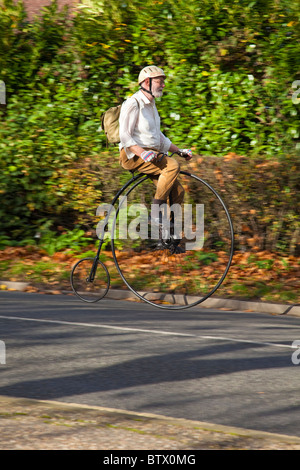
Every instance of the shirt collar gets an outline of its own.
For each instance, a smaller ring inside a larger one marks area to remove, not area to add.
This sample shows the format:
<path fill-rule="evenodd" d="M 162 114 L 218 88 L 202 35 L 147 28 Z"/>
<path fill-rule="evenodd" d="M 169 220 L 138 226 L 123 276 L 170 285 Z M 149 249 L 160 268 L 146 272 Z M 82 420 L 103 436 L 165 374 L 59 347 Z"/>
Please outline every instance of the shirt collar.
<path fill-rule="evenodd" d="M 139 98 L 146 104 L 152 104 L 152 103 L 147 97 L 140 89 L 138 92 L 138 94 Z"/>

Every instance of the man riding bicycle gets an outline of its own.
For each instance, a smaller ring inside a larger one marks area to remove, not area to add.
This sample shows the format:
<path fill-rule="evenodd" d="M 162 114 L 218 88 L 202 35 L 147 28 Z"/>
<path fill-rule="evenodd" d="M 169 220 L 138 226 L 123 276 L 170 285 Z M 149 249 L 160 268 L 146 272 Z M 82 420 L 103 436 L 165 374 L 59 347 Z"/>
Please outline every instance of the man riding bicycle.
<path fill-rule="evenodd" d="M 156 66 L 147 66 L 141 70 L 138 79 L 140 90 L 124 102 L 122 106 L 119 120 L 120 128 L 120 163 L 123 168 L 131 171 L 135 170 L 142 173 L 149 174 L 156 186 L 156 192 L 153 201 L 152 207 L 151 222 L 162 224 L 160 205 L 165 204 L 170 195 L 173 204 L 182 204 L 184 197 L 184 189 L 177 179 L 180 169 L 179 163 L 174 159 L 165 155 L 161 158 L 159 153 L 178 152 L 186 154 L 187 161 L 193 157 L 190 149 L 180 149 L 167 138 L 160 130 L 160 118 L 155 103 L 155 98 L 162 97 L 166 77 L 164 71 Z"/>

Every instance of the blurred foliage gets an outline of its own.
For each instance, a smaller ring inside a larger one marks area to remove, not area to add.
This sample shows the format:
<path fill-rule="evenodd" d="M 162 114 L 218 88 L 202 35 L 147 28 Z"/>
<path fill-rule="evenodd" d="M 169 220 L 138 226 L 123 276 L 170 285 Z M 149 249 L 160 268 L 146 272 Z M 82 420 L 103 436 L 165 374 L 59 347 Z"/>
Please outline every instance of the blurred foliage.
<path fill-rule="evenodd" d="M 218 155 L 220 172 L 224 171 L 222 156 L 231 154 L 248 156 L 235 162 L 230 179 L 230 200 L 235 202 L 234 209 L 240 235 L 242 220 L 259 229 L 260 243 L 273 249 L 294 250 L 299 236 L 297 213 L 297 173 L 293 169 L 298 165 L 300 144 L 299 127 L 299 99 L 292 99 L 293 85 L 300 77 L 300 16 L 298 0 L 193 0 L 137 1 L 99 0 L 81 2 L 77 13 L 71 15 L 66 8 L 59 11 L 55 0 L 38 18 L 28 21 L 22 1 L 0 0 L 0 79 L 6 83 L 7 106 L 0 105 L 0 186 L 1 202 L 0 213 L 2 240 L 22 243 L 47 230 L 62 234 L 66 230 L 95 228 L 96 207 L 111 195 L 127 176 L 118 166 L 118 151 L 105 151 L 105 138 L 100 129 L 99 117 L 103 111 L 137 90 L 136 81 L 140 68 L 153 62 L 164 68 L 168 77 L 165 96 L 157 102 L 165 134 L 179 146 L 192 147 L 195 153 L 204 156 Z M 207 162 L 207 173 L 211 184 L 218 183 Z M 257 211 L 255 217 L 249 217 L 248 209 Z M 205 159 L 198 170 L 205 166 Z M 266 167 L 256 166 L 266 163 Z"/>
<path fill-rule="evenodd" d="M 201 157 L 196 161 L 189 164 L 190 169 L 212 184 L 217 191 L 224 200 L 232 217 L 237 247 L 242 251 L 250 251 L 259 252 L 263 250 L 271 252 L 288 253 L 292 255 L 299 254 L 300 230 L 300 211 L 299 182 L 300 162 L 299 155 L 286 155 L 284 161 L 273 158 L 266 160 L 255 156 L 250 159 L 244 156 L 237 155 L 233 151 L 222 157 Z"/>

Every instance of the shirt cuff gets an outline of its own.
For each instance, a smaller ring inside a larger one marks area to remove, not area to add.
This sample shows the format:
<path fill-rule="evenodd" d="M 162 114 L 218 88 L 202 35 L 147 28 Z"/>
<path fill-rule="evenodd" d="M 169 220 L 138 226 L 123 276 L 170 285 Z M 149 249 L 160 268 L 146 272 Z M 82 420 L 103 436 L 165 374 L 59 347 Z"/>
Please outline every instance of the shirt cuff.
<path fill-rule="evenodd" d="M 161 137 L 161 149 L 160 149 L 163 153 L 167 153 L 169 150 L 172 143 L 171 140 L 164 136 L 163 137 L 162 139 Z"/>
<path fill-rule="evenodd" d="M 133 139 L 131 138 L 125 141 L 121 140 L 122 146 L 122 147 L 126 148 L 130 148 L 129 147 L 137 145 L 136 141 Z"/>

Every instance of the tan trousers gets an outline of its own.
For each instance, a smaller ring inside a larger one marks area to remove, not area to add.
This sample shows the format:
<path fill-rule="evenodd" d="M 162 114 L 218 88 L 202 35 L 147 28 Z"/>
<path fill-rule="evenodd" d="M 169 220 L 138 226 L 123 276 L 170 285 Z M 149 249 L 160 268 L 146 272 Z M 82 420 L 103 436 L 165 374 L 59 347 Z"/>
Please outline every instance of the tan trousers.
<path fill-rule="evenodd" d="M 120 163 L 123 168 L 130 171 L 136 170 L 141 173 L 149 174 L 156 187 L 156 191 L 154 199 L 162 201 L 166 201 L 169 196 L 172 198 L 172 204 L 179 203 L 177 204 L 182 204 L 184 197 L 184 189 L 177 179 L 180 169 L 179 163 L 173 158 L 164 156 L 160 162 L 144 162 L 142 158 L 138 156 L 128 159 L 125 151 L 123 148 L 120 153 Z"/>

